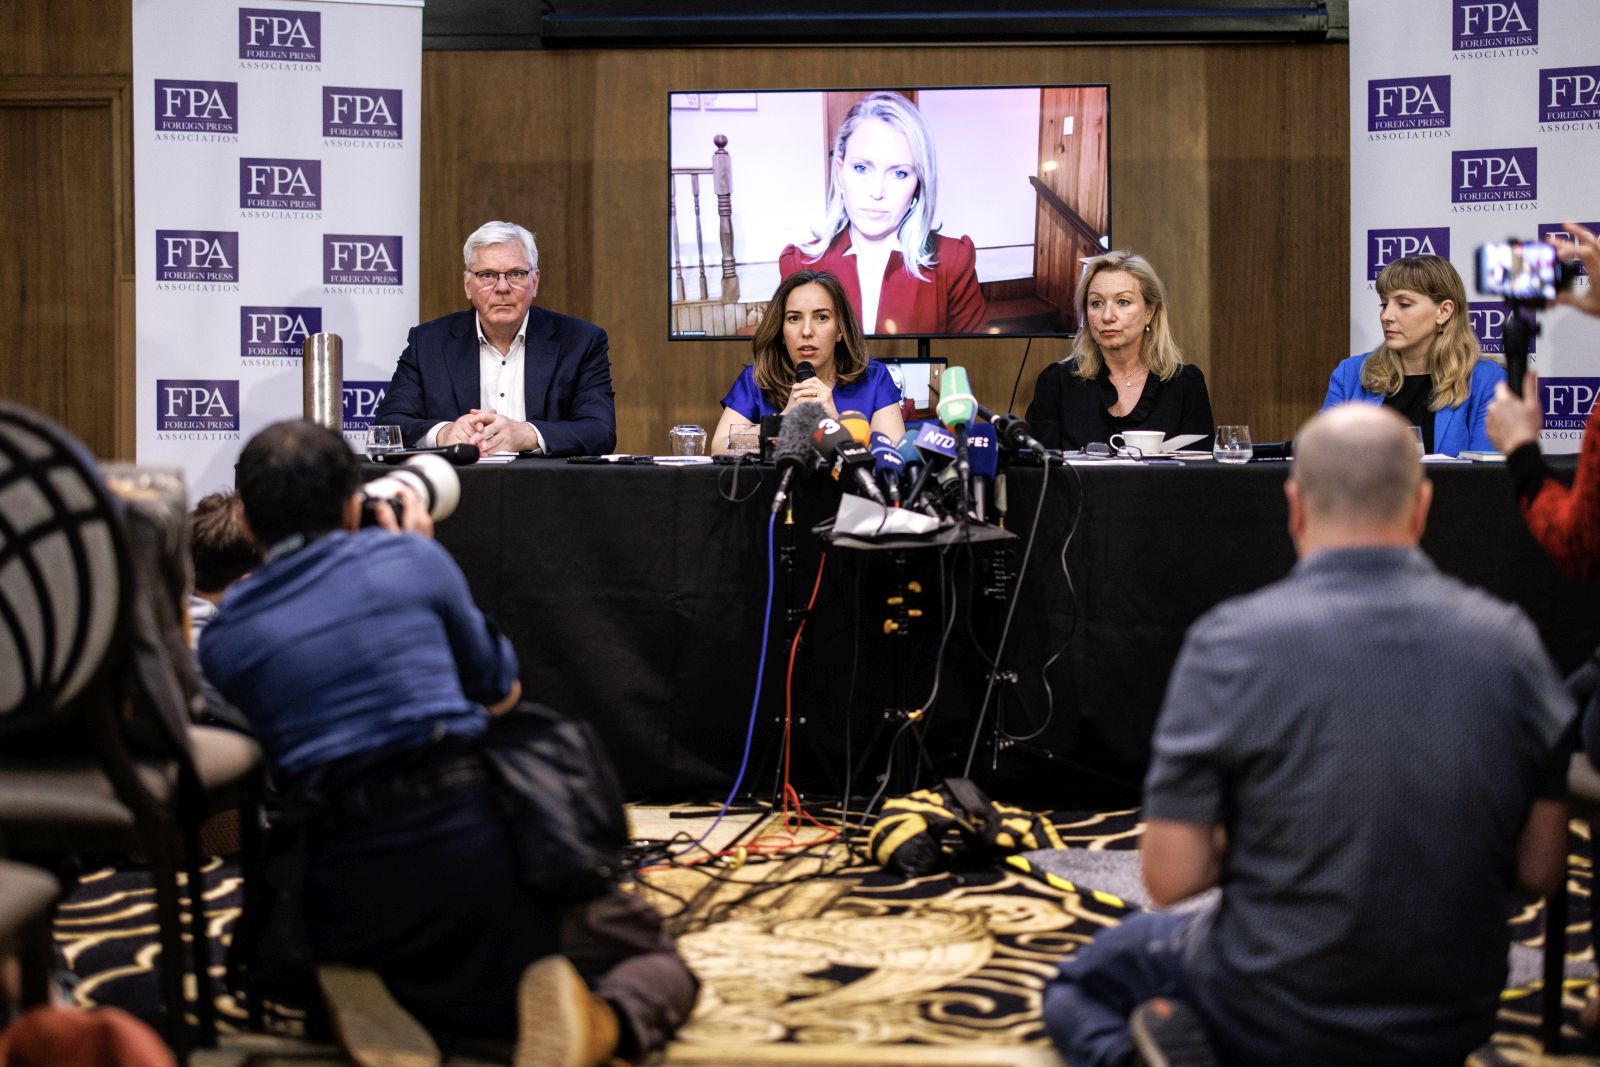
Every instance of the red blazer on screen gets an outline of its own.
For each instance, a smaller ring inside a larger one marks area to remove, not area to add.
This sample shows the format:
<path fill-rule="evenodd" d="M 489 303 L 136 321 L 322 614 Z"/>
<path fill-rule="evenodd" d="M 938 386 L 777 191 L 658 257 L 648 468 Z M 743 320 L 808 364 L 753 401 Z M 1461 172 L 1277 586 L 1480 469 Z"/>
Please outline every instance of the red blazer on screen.
<path fill-rule="evenodd" d="M 870 334 L 934 334 L 983 332 L 988 312 L 975 275 L 975 247 L 969 236 L 954 239 L 935 235 L 936 265 L 923 271 L 929 280 L 920 282 L 902 270 L 902 253 L 893 250 L 887 260 L 879 301 L 876 324 L 861 323 L 863 331 Z M 839 278 L 859 319 L 862 305 L 856 257 L 847 253 L 851 246 L 849 228 L 841 231 L 817 260 L 811 260 L 795 245 L 786 246 L 779 259 L 782 278 L 805 269 L 829 272 Z"/>

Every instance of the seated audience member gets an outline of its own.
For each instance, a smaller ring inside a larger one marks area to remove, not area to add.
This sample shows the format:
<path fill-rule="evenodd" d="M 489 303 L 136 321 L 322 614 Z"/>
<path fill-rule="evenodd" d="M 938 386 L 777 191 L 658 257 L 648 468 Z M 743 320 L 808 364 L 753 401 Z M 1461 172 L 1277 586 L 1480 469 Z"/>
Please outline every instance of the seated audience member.
<path fill-rule="evenodd" d="M 1492 446 L 1484 424 L 1496 384 L 1506 379 L 1503 365 L 1482 355 L 1467 314 L 1468 300 L 1462 279 L 1449 261 L 1433 254 L 1396 259 L 1382 269 L 1376 281 L 1384 341 L 1376 350 L 1344 359 L 1332 373 L 1323 409 L 1354 400 L 1389 406 L 1421 429 L 1425 452 L 1455 456 L 1464 450 L 1489 450 Z"/>
<path fill-rule="evenodd" d="M 190 549 L 194 573 L 194 586 L 187 602 L 191 649 L 198 649 L 201 634 L 214 617 L 217 605 L 227 590 L 259 564 L 261 552 L 244 520 L 242 503 L 235 492 L 225 491 L 210 494 L 200 500 L 190 513 Z M 205 700 L 204 717 L 211 722 L 247 730 L 248 723 L 237 709 L 231 707 L 201 671 L 200 681 Z"/>
<path fill-rule="evenodd" d="M 262 745 L 285 804 L 325 813 L 311 826 L 302 913 L 312 955 L 319 964 L 347 964 L 376 971 L 384 986 L 361 986 L 356 1006 L 329 996 L 334 1026 L 351 1045 L 365 1015 L 388 1007 L 383 987 L 442 1044 L 458 1038 L 518 1038 L 517 1064 L 595 1064 L 656 1049 L 688 1016 L 698 987 L 649 905 L 613 887 L 587 903 L 559 909 L 529 890 L 517 866 L 509 828 L 489 789 L 478 747 L 492 715 L 507 711 L 520 697 L 516 658 L 508 641 L 474 606 L 466 581 L 448 553 L 431 539 L 431 521 L 412 493 L 403 492 L 402 533 L 390 509 L 376 509 L 382 528 L 359 529 L 358 462 L 339 434 L 307 421 L 271 425 L 246 444 L 238 464 L 238 485 L 248 523 L 265 550 L 264 562 L 229 593 L 201 640 L 201 662 L 222 693 L 245 713 Z"/>
<path fill-rule="evenodd" d="M 373 423 L 399 423 L 407 447 L 430 447 L 469 442 L 485 453 L 508 451 L 558 456 L 597 455 L 611 451 L 615 444 L 615 414 L 606 332 L 588 322 L 532 306 L 539 285 L 538 252 L 531 232 L 510 222 L 488 222 L 465 241 L 463 284 L 472 310 L 456 312 L 414 327 Z"/>
<path fill-rule="evenodd" d="M 826 216 L 807 245 L 786 245 L 778 260 L 784 278 L 802 270 L 826 271 L 838 277 L 862 331 L 877 334 L 979 333 L 984 329 L 988 311 L 975 273 L 976 246 L 968 235 L 952 239 L 938 233 L 936 152 L 933 139 L 917 106 L 899 93 L 883 91 L 868 94 L 849 110 L 834 136 Z"/>
<path fill-rule="evenodd" d="M 842 411 L 854 410 L 868 415 L 873 431 L 882 432 L 895 442 L 904 434 L 900 391 L 885 365 L 869 358 L 855 316 L 838 279 L 827 272 L 799 271 L 782 280 L 753 339 L 754 364 L 745 367 L 722 401 L 723 411 L 713 435 L 712 452 L 729 451 L 729 433 L 755 428 L 763 415 L 786 413 L 799 403 L 816 402 L 835 418 Z M 796 366 L 802 362 L 811 363 L 815 376 L 797 382 Z"/>
<path fill-rule="evenodd" d="M 1160 430 L 1168 435 L 1199 434 L 1209 437 L 1215 428 L 1204 376 L 1198 367 L 1186 363 L 1169 329 L 1165 286 L 1146 258 L 1125 250 L 1098 256 L 1085 266 L 1074 296 L 1080 325 L 1070 357 L 1041 371 L 1026 418 L 1040 442 L 1047 447 L 1074 450 L 1128 430 Z"/>
<path fill-rule="evenodd" d="M 1130 1063 L 1152 1046 L 1168 1047 L 1202 1027 L 1228 1066 L 1459 1064 L 1491 1036 L 1506 974 L 1514 885 L 1545 893 L 1564 876 L 1566 820 L 1563 735 L 1573 714 L 1572 702 L 1528 619 L 1517 609 L 1440 573 L 1418 546 L 1431 498 L 1407 425 L 1396 413 L 1351 403 L 1316 416 L 1300 432 L 1286 493 L 1298 563 L 1288 578 L 1212 609 L 1190 628 L 1167 689 L 1145 786 L 1142 867 L 1149 895 L 1162 908 L 1219 886 L 1220 892 L 1186 910 L 1134 914 L 1065 961 L 1045 995 L 1044 1018 L 1054 1040 L 1075 1067 Z"/>

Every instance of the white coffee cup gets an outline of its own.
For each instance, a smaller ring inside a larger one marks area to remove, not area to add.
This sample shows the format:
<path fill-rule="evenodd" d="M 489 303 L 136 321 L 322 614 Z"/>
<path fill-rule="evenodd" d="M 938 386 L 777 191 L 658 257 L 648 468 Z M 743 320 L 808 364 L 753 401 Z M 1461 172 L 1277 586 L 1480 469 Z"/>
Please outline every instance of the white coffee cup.
<path fill-rule="evenodd" d="M 1110 437 L 1110 444 L 1115 449 L 1136 449 L 1141 456 L 1158 455 L 1164 451 L 1165 433 L 1158 431 L 1127 431 Z"/>

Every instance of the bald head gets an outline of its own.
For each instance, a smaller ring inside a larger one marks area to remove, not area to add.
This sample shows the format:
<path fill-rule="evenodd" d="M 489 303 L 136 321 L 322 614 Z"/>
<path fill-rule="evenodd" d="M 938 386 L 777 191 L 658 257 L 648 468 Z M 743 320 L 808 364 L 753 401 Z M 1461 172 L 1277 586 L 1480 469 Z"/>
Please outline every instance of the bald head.
<path fill-rule="evenodd" d="M 1348 403 L 1328 410 L 1311 419 L 1297 434 L 1290 483 L 1291 527 L 1298 543 L 1303 536 L 1317 542 L 1333 534 L 1341 544 L 1417 543 L 1432 493 L 1422 477 L 1415 439 L 1406 420 L 1387 408 L 1365 403 Z"/>

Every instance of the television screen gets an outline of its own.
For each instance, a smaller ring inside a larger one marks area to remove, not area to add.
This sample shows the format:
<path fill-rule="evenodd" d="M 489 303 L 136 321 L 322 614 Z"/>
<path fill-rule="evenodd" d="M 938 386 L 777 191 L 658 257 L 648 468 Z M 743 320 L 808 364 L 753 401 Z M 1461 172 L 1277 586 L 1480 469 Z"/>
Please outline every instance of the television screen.
<path fill-rule="evenodd" d="M 799 270 L 826 270 L 839 276 L 865 334 L 923 337 L 1071 335 L 1077 328 L 1072 298 L 1082 259 L 1109 248 L 1108 86 L 1086 85 L 727 92 L 680 91 L 669 93 L 670 336 L 677 339 L 747 338 L 754 333 L 780 280 Z"/>

